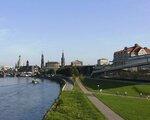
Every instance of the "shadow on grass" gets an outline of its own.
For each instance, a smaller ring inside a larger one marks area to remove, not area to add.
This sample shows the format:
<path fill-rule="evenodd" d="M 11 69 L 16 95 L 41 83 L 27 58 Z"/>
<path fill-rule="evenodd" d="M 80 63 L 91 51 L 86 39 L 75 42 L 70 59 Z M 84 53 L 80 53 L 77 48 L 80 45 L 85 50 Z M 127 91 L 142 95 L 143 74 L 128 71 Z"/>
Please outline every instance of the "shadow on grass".
<path fill-rule="evenodd" d="M 134 82 L 128 82 L 116 80 L 102 79 L 96 79 L 84 78 L 86 79 L 82 80 L 83 84 L 90 88 L 94 89 L 92 90 L 97 90 L 99 87 L 97 86 L 99 85 L 101 89 L 105 89 L 103 90 L 117 88 L 121 87 L 130 86 L 136 85 L 140 85 L 142 83 Z"/>

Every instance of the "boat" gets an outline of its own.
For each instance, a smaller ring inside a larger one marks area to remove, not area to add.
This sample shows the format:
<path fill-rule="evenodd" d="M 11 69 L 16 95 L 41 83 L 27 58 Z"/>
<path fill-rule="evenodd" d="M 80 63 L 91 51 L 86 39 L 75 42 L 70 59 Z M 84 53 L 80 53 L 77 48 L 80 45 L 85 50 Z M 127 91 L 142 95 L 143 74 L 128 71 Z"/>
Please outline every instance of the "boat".
<path fill-rule="evenodd" d="M 36 80 L 32 80 L 33 85 L 34 84 L 38 84 L 40 82 Z"/>

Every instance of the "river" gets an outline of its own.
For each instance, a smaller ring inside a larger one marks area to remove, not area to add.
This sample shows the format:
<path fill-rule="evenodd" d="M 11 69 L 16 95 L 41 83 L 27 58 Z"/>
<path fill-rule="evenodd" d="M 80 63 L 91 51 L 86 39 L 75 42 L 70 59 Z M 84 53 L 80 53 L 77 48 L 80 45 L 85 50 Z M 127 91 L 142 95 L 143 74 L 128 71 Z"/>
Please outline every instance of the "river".
<path fill-rule="evenodd" d="M 40 84 L 32 84 L 32 82 L 33 78 L 24 77 L 26 78 L 20 77 L 21 78 L 13 77 L 7 77 L 5 78 L 0 78 L 0 120 L 41 120 L 46 112 L 54 102 L 57 98 L 59 94 L 60 90 L 60 85 L 57 83 L 49 80 L 43 79 L 38 79 L 39 83 Z"/>

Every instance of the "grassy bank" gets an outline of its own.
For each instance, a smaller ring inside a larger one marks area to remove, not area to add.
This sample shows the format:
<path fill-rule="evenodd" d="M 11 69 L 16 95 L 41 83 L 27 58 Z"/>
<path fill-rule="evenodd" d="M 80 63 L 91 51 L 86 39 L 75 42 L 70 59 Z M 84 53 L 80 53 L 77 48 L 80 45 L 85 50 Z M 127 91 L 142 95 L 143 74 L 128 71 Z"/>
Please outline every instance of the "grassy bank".
<path fill-rule="evenodd" d="M 150 101 L 146 99 L 141 99 L 131 98 L 116 96 L 107 95 L 103 95 L 97 94 L 98 98 L 111 108 L 111 109 L 122 116 L 124 119 L 129 120 L 149 120 L 150 118 Z"/>
<path fill-rule="evenodd" d="M 82 92 L 81 93 L 79 89 L 75 84 L 75 87 L 73 91 L 62 92 L 61 97 L 60 95 L 60 100 L 58 105 L 57 108 L 53 108 L 53 110 L 47 114 L 46 120 L 104 120 L 104 116 L 96 109 Z"/>
<path fill-rule="evenodd" d="M 127 97 L 130 96 L 139 96 L 140 93 L 143 93 L 144 96 L 146 96 L 150 95 L 150 84 L 146 83 L 127 82 L 123 81 L 110 80 L 94 79 L 82 79 L 83 84 L 90 90 L 94 92 L 95 92 L 96 96 L 114 111 L 127 120 L 149 120 L 150 118 L 150 100 L 133 97 L 134 98 Z M 127 92 L 127 96 L 114 96 L 114 94 L 117 94 L 124 95 L 125 92 Z M 103 89 L 102 93 L 100 93 L 99 89 Z M 108 95 L 104 93 L 109 93 L 109 95 Z M 96 85 L 100 85 L 99 87 Z"/>
<path fill-rule="evenodd" d="M 81 81 L 83 82 L 83 84 L 89 88 L 87 89 L 93 90 L 91 91 L 99 92 L 100 89 L 102 89 L 104 93 L 117 94 L 124 95 L 126 91 L 127 95 L 132 96 L 140 96 L 140 92 L 141 93 L 145 96 L 150 95 L 150 84 L 146 83 L 129 82 L 127 82 L 114 80 L 110 80 L 98 79 L 85 79 Z M 99 88 L 98 86 L 99 84 Z"/>

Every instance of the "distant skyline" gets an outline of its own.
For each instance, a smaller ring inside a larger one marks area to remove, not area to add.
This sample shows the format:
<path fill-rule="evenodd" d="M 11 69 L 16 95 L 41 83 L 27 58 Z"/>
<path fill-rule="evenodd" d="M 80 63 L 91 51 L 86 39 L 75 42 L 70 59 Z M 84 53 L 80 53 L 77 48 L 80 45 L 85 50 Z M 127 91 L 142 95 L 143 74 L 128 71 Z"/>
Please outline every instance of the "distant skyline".
<path fill-rule="evenodd" d="M 150 47 L 150 1 L 146 0 L 80 0 L 39 0 L 0 0 L 0 57 L 0 65 L 9 65 L 14 66 L 18 59 L 19 55 L 23 56 L 22 57 L 22 63 L 26 63 L 26 59 L 30 61 L 30 64 L 36 64 L 40 65 L 41 55 L 43 53 L 45 57 L 45 61 L 56 61 L 60 62 L 62 50 L 64 50 L 66 60 L 66 64 L 70 64 L 70 62 L 77 59 L 81 60 L 85 64 L 96 64 L 97 59 L 104 58 L 113 59 L 113 53 L 118 50 L 122 49 L 126 46 L 128 47 L 132 46 L 136 43 L 144 47 Z"/>

